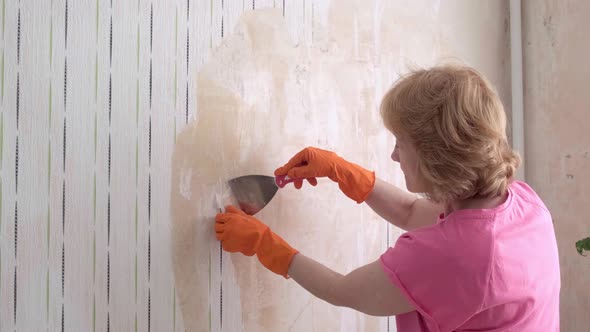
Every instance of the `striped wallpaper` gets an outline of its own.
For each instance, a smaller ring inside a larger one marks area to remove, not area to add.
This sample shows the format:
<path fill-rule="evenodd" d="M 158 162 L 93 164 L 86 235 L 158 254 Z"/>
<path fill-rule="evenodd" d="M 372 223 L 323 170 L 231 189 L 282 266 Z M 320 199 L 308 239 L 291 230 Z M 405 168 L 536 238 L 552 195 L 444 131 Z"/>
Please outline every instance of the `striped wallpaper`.
<path fill-rule="evenodd" d="M 313 27 L 318 11 L 325 12 L 330 0 L 0 0 L 1 31 L 0 62 L 0 331 L 184 331 L 182 316 L 177 302 L 170 256 L 170 161 L 176 136 L 197 114 L 195 74 L 207 60 L 211 52 L 233 28 L 242 11 L 272 7 L 281 9 L 295 45 L 310 45 L 313 40 Z M 393 322 L 383 318 L 383 331 L 394 330 Z M 382 241 L 390 245 L 390 228 Z M 223 271 L 223 261 L 212 265 Z M 220 303 L 219 315 L 223 316 L 224 304 Z"/>

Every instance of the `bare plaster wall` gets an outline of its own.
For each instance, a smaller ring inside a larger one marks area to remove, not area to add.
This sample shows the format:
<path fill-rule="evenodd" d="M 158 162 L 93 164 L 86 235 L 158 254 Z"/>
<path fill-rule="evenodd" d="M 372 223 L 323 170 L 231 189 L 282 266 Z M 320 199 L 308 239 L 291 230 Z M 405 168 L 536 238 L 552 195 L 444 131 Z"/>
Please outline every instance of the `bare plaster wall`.
<path fill-rule="evenodd" d="M 412 68 L 427 67 L 449 61 L 457 61 L 473 66 L 484 73 L 497 87 L 505 103 L 509 104 L 509 47 L 507 2 L 435 1 L 397 2 L 344 0 L 336 2 L 314 2 L 310 43 L 292 43 L 279 10 L 246 12 L 198 72 L 197 116 L 177 137 L 172 166 L 171 200 L 172 214 L 172 248 L 177 293 L 187 331 L 199 331 L 242 328 L 246 331 L 265 331 L 288 330 L 392 331 L 395 325 L 386 318 L 369 317 L 347 309 L 333 307 L 307 293 L 292 281 L 285 281 L 270 273 L 250 257 L 220 253 L 219 244 L 213 237 L 211 220 L 217 209 L 214 198 L 225 194 L 224 181 L 234 176 L 256 173 L 271 174 L 273 168 L 307 144 L 331 149 L 377 172 L 378 176 L 404 187 L 399 169 L 389 158 L 394 137 L 383 128 L 377 110 L 381 96 L 397 77 Z M 339 272 L 346 273 L 377 258 L 386 247 L 393 244 L 400 231 L 389 227 L 365 206 L 351 205 L 324 182 L 316 188 L 296 192 L 290 188 L 282 189 L 258 217 L 298 249 Z"/>
<path fill-rule="evenodd" d="M 562 281 L 561 300 L 561 327 L 563 331 L 587 331 L 590 324 L 590 258 L 578 255 L 574 246 L 575 242 L 590 235 L 590 98 L 588 79 L 590 75 L 590 40 L 587 34 L 590 29 L 588 17 L 590 2 L 582 1 L 535 0 L 523 2 L 523 32 L 525 125 L 526 175 L 527 180 L 539 194 L 552 213 L 559 247 Z"/>

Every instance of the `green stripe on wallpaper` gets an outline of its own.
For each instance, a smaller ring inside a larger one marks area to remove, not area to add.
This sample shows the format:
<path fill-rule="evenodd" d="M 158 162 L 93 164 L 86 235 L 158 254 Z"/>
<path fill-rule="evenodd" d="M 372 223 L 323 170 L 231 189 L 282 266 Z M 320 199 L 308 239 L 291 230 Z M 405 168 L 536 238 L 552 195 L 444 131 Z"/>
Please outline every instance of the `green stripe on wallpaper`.
<path fill-rule="evenodd" d="M 51 177 L 51 141 L 50 137 L 51 133 L 52 108 L 52 81 L 50 80 L 49 84 L 48 105 L 48 155 L 47 159 L 48 167 L 47 165 L 48 173 L 48 196 L 50 191 Z"/>
<path fill-rule="evenodd" d="M 46 319 L 48 322 L 49 318 L 49 300 L 50 296 L 49 281 L 49 270 L 48 268 L 46 275 Z"/>
<path fill-rule="evenodd" d="M 98 52 L 96 52 L 95 59 L 95 103 L 97 102 L 98 90 Z"/>
<path fill-rule="evenodd" d="M 139 154 L 138 143 L 136 140 L 136 151 L 135 155 L 136 173 L 136 187 L 138 183 L 138 166 Z M 137 194 L 136 195 L 137 197 Z"/>
<path fill-rule="evenodd" d="M 97 205 L 96 203 L 97 199 L 97 186 L 96 171 L 93 176 L 94 177 L 93 184 L 93 224 L 96 225 L 96 221 Z"/>
<path fill-rule="evenodd" d="M 93 281 L 95 281 L 96 277 L 96 235 L 94 235 L 93 240 L 92 254 L 93 258 Z"/>
<path fill-rule="evenodd" d="M 137 245 L 138 237 L 138 199 L 136 194 L 135 205 L 135 237 L 136 243 Z M 137 260 L 137 255 L 136 258 Z"/>
<path fill-rule="evenodd" d="M 4 113 L 3 111 L 1 115 L 0 113 L 0 171 L 3 167 L 2 168 L 3 161 L 3 153 L 4 135 L 4 128 L 3 113 Z"/>
<path fill-rule="evenodd" d="M 96 297 L 94 294 L 93 299 L 93 320 L 92 318 L 93 324 L 93 332 L 97 331 L 96 330 Z"/>
<path fill-rule="evenodd" d="M 49 59 L 50 67 L 52 67 L 53 63 L 53 16 L 51 16 L 50 24 L 49 41 Z"/>
<path fill-rule="evenodd" d="M 52 80 L 50 80 L 49 85 L 49 97 L 48 116 L 49 126 L 51 129 L 52 111 L 52 98 L 53 100 L 52 91 Z"/>
<path fill-rule="evenodd" d="M 93 259 L 93 283 L 95 286 L 96 278 L 96 231 L 94 230 L 93 239 L 92 253 Z M 97 330 L 96 329 L 96 295 L 95 290 L 94 288 L 93 301 L 93 331 Z M 94 175 L 94 228 L 95 230 L 96 228 L 96 172 Z"/>
<path fill-rule="evenodd" d="M 136 49 L 137 67 L 139 71 L 139 67 L 140 61 L 139 62 L 140 53 L 140 27 L 138 22 L 137 32 Z"/>
<path fill-rule="evenodd" d="M 95 164 L 96 162 L 97 144 L 97 114 L 95 111 L 94 122 L 94 150 Z"/>
<path fill-rule="evenodd" d="M 49 261 L 50 241 L 50 202 L 48 202 L 47 213 L 47 235 L 47 257 Z"/>
<path fill-rule="evenodd" d="M 5 24 L 5 10 L 6 0 L 3 0 L 2 9 L 2 39 L 4 42 Z"/>
<path fill-rule="evenodd" d="M 96 0 L 96 41 L 98 44 L 99 32 L 99 0 Z"/>
<path fill-rule="evenodd" d="M 138 292 L 138 258 L 136 254 L 135 261 L 134 270 L 135 288 L 135 300 L 137 304 Z"/>
<path fill-rule="evenodd" d="M 5 60 L 4 62 L 5 54 L 4 49 L 3 47 L 0 63 L 1 87 L 0 86 L 1 92 L 0 90 L 1 97 L 0 95 L 1 102 L 3 105 L 4 93 L 4 72 L 5 74 L 4 65 Z"/>
<path fill-rule="evenodd" d="M 47 194 L 48 198 L 47 209 L 47 232 L 46 236 L 47 244 L 47 256 L 46 289 L 46 322 L 49 322 L 49 304 L 50 294 L 49 281 L 50 261 L 49 263 L 50 255 L 51 234 L 50 230 L 51 224 L 51 130 L 52 108 L 52 76 L 49 81 L 48 92 L 48 114 L 47 112 L 48 120 L 48 137 L 47 168 Z M 51 42 L 52 38 L 50 32 L 50 73 L 51 71 Z M 51 22 L 53 18 L 53 14 L 51 14 Z"/>
<path fill-rule="evenodd" d="M 52 148 L 51 144 L 51 140 L 49 140 L 48 143 L 48 163 L 47 161 L 48 167 L 48 179 L 49 177 L 48 184 L 48 194 L 49 196 L 51 181 L 51 170 L 52 172 L 51 165 L 51 152 Z"/>
<path fill-rule="evenodd" d="M 138 125 L 140 104 L 139 103 L 139 79 L 137 79 L 136 84 L 136 125 Z"/>
<path fill-rule="evenodd" d="M 49 270 L 48 268 L 46 275 L 46 319 L 48 322 L 49 318 L 49 293 L 50 295 L 49 286 Z"/>
<path fill-rule="evenodd" d="M 177 98 L 177 65 L 178 61 L 177 57 L 178 49 L 178 8 L 176 8 L 175 21 L 175 38 L 174 36 L 175 42 L 175 58 L 174 79 L 174 102 L 175 108 L 176 110 Z"/>
<path fill-rule="evenodd" d="M 49 137 L 48 142 L 47 167 L 48 173 L 47 189 L 48 195 L 47 218 L 47 257 L 49 261 L 49 255 L 51 239 L 51 234 L 50 230 L 51 224 L 51 204 L 50 200 L 51 196 L 51 154 L 52 148 L 51 144 L 51 140 Z M 49 120 L 51 119 L 51 104 L 52 106 L 51 99 L 52 99 L 51 94 L 51 83 L 50 83 L 49 106 L 48 116 Z M 48 134 L 50 134 L 51 128 L 51 120 L 49 122 L 49 126 Z M 47 291 L 49 295 L 49 290 L 47 290 Z M 48 270 L 49 272 L 49 265 Z"/>

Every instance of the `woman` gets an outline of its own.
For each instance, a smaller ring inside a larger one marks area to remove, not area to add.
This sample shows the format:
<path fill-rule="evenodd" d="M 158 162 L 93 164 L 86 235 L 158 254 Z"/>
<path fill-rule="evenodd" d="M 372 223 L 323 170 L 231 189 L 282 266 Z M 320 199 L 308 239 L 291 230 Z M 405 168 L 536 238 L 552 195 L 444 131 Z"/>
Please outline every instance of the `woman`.
<path fill-rule="evenodd" d="M 409 192 L 424 194 L 425 198 L 419 198 L 376 178 L 374 173 L 348 162 L 331 152 L 313 148 L 304 148 L 274 174 L 305 179 L 315 186 L 317 177 L 328 177 L 337 183 L 343 193 L 359 203 L 365 202 L 385 220 L 407 231 L 376 261 L 345 275 L 333 271 L 298 252 L 260 221 L 231 206 L 216 217 L 216 234 L 226 251 L 254 255 L 271 271 L 292 279 L 316 296 L 334 305 L 349 307 L 370 315 L 387 316 L 396 315 L 398 331 L 559 331 L 559 301 L 560 279 L 557 249 L 551 216 L 542 201 L 528 185 L 513 179 L 520 158 L 509 146 L 505 135 L 506 119 L 502 104 L 492 86 L 476 71 L 468 67 L 444 66 L 414 72 L 402 78 L 385 96 L 381 104 L 381 113 L 385 125 L 397 139 L 391 158 L 400 164 Z M 294 186 L 301 188 L 303 180 L 297 180 Z"/>

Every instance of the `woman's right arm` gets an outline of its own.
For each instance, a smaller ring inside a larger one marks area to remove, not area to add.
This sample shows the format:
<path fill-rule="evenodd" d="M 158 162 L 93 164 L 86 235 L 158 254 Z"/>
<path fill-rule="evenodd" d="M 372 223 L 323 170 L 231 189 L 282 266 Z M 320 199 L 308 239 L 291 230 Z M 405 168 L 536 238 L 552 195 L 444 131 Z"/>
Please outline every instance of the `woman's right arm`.
<path fill-rule="evenodd" d="M 434 224 L 439 214 L 444 211 L 441 205 L 435 203 L 430 200 L 420 198 L 380 179 L 376 179 L 373 190 L 369 195 L 365 202 L 380 216 L 392 224 L 407 231 L 418 228 Z"/>
<path fill-rule="evenodd" d="M 345 160 L 333 152 L 312 147 L 308 147 L 299 152 L 286 164 L 275 171 L 275 176 L 288 175 L 292 178 L 307 178 L 314 186 L 317 182 L 315 177 L 328 177 L 332 180 L 339 183 L 340 188 L 344 194 L 359 203 L 364 201 L 378 214 L 392 224 L 405 230 L 409 230 L 433 224 L 436 222 L 438 214 L 443 211 L 442 207 L 426 199 L 418 199 L 417 197 L 379 179 L 375 179 L 374 172 L 365 169 L 360 166 Z M 296 188 L 301 188 L 302 180 L 295 181 Z"/>

